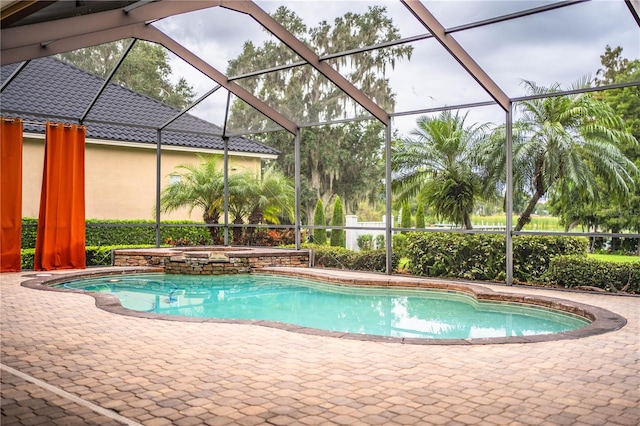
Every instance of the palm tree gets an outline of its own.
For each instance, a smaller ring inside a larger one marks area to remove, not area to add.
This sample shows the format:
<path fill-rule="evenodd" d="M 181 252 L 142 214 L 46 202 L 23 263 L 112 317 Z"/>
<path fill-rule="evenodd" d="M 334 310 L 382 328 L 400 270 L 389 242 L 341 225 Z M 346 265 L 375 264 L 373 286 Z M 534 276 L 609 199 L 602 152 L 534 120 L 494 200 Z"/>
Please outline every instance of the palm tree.
<path fill-rule="evenodd" d="M 456 224 L 463 224 L 468 229 L 472 228 L 470 216 L 473 210 L 474 201 L 481 188 L 479 178 L 474 172 L 474 147 L 484 139 L 486 125 L 465 125 L 467 114 L 460 116 L 457 112 L 445 111 L 436 117 L 421 116 L 417 121 L 418 127 L 410 133 L 411 137 L 397 141 L 392 148 L 392 169 L 397 176 L 392 183 L 393 190 L 398 194 L 399 202 L 418 196 L 431 206 L 440 219 L 449 220 Z"/>
<path fill-rule="evenodd" d="M 258 197 L 259 192 L 256 174 L 250 171 L 243 171 L 229 175 L 228 180 L 229 202 L 229 213 L 234 225 L 232 232 L 234 245 L 240 245 L 244 243 L 244 230 L 240 225 L 244 224 L 252 209 L 252 200 Z"/>
<path fill-rule="evenodd" d="M 218 169 L 218 156 L 199 156 L 200 164 L 196 165 L 187 164 L 178 166 L 180 180 L 166 187 L 162 192 L 160 202 L 161 211 L 167 213 L 187 206 L 190 214 L 195 208 L 203 209 L 203 221 L 208 224 L 218 224 L 220 216 L 224 208 L 224 178 L 223 171 Z M 218 227 L 212 226 L 209 230 L 213 244 L 221 244 Z"/>
<path fill-rule="evenodd" d="M 250 172 L 235 174 L 229 177 L 230 211 L 234 218 L 234 225 L 243 224 L 246 218 L 250 224 L 255 225 L 266 222 L 279 225 L 281 217 L 286 217 L 290 222 L 294 221 L 295 190 L 292 180 L 284 175 L 282 171 L 274 163 L 263 171 L 260 176 Z M 242 239 L 242 228 L 234 227 L 234 241 L 239 243 Z M 255 228 L 251 227 L 248 232 L 249 241 L 255 232 Z"/>
<path fill-rule="evenodd" d="M 611 193 L 627 194 L 634 184 L 633 177 L 638 171 L 634 164 L 618 149 L 621 143 L 637 143 L 631 135 L 625 132 L 622 119 L 617 116 L 609 105 L 587 94 L 578 94 L 534 99 L 517 104 L 523 116 L 513 124 L 513 164 L 514 192 L 526 193 L 529 201 L 518 220 L 514 231 L 519 231 L 528 223 L 538 201 L 549 192 L 557 192 L 567 197 L 569 188 L 579 191 L 590 199 L 597 198 L 598 176 L 605 181 Z M 506 171 L 505 126 L 498 128 L 482 151 L 483 161 L 488 176 L 487 185 L 494 188 L 504 182 Z M 541 95 L 560 91 L 560 86 L 555 84 L 549 88 L 539 86 L 530 81 L 524 81 L 529 93 L 533 95 Z M 589 87 L 589 82 L 585 77 L 571 88 Z"/>
<path fill-rule="evenodd" d="M 281 218 L 287 218 L 292 224 L 295 219 L 295 189 L 293 181 L 288 177 L 274 163 L 263 171 L 258 183 L 258 192 L 257 197 L 253 199 L 251 212 L 249 218 L 251 223 L 261 223 L 264 221 L 274 224 L 279 224 Z"/>
<path fill-rule="evenodd" d="M 234 224 L 243 225 L 248 217 L 250 223 L 257 224 L 267 221 L 276 224 L 280 223 L 280 217 L 286 217 L 293 222 L 295 191 L 292 181 L 273 165 L 263 172 L 261 176 L 249 171 L 235 173 L 228 175 L 229 212 Z M 160 203 L 162 212 L 169 212 L 188 206 L 190 214 L 194 208 L 202 208 L 205 224 L 218 224 L 220 217 L 224 210 L 224 171 L 218 168 L 219 156 L 199 156 L 200 164 L 196 165 L 187 164 L 178 166 L 180 180 L 168 186 L 162 191 Z M 209 231 L 214 244 L 222 244 L 218 227 L 210 227 Z M 239 244 L 243 241 L 243 229 L 239 226 L 233 228 L 234 243 Z"/>

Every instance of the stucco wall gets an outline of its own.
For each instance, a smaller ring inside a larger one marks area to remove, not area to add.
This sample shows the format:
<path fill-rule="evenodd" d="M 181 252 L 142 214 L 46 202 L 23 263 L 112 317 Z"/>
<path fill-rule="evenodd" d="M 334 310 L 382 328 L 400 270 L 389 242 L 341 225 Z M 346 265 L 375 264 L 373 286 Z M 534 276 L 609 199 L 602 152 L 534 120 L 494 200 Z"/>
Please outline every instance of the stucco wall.
<path fill-rule="evenodd" d="M 147 148 L 101 145 L 87 141 L 85 155 L 85 172 L 86 218 L 109 219 L 154 219 L 156 168 L 156 148 Z M 25 138 L 23 148 L 23 217 L 38 217 L 44 154 L 44 140 L 40 138 Z M 179 164 L 199 164 L 196 152 L 178 151 L 165 149 L 162 153 L 161 172 L 163 188 L 169 184 L 169 176 Z M 260 158 L 234 156 L 230 156 L 229 161 L 231 170 L 260 170 Z M 186 208 L 172 213 L 162 215 L 162 220 L 202 220 L 202 211 L 194 209 L 190 217 Z"/>

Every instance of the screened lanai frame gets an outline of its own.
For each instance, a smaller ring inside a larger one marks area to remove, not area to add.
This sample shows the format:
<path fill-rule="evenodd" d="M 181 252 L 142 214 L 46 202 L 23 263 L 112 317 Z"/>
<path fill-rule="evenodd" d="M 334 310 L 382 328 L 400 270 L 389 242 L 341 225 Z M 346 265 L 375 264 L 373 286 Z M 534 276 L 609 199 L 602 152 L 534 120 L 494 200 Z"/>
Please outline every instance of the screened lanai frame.
<path fill-rule="evenodd" d="M 224 243 L 228 245 L 228 229 L 233 226 L 228 219 L 228 139 L 233 136 L 246 136 L 264 131 L 232 133 L 227 131 L 227 119 L 231 94 L 243 100 L 279 126 L 294 136 L 296 211 L 294 228 L 296 237 L 296 248 L 300 249 L 302 229 L 324 228 L 351 229 L 347 227 L 302 226 L 300 210 L 301 177 L 300 172 L 300 133 L 303 128 L 341 123 L 364 119 L 376 119 L 385 125 L 385 182 L 391 182 L 391 139 L 393 118 L 397 117 L 497 105 L 504 111 L 507 131 L 506 152 L 507 161 L 506 192 L 506 231 L 498 231 L 449 229 L 440 232 L 505 234 L 506 243 L 506 282 L 513 283 L 513 236 L 534 233 L 529 231 L 513 231 L 513 164 L 512 139 L 513 109 L 515 103 L 532 99 L 608 90 L 640 85 L 639 81 L 578 90 L 555 92 L 550 94 L 509 98 L 454 38 L 455 33 L 583 3 L 585 0 L 561 1 L 446 29 L 421 2 L 412 0 L 399 0 L 426 30 L 424 34 L 320 57 L 285 29 L 253 2 L 227 0 L 190 2 L 156 1 L 137 1 L 111 2 L 96 1 L 77 16 L 77 11 L 64 11 L 37 19 L 38 12 L 52 2 L 18 1 L 3 7 L 2 22 L 2 64 L 23 62 L 3 84 L 0 90 L 4 90 L 31 59 L 52 55 L 108 42 L 129 38 L 132 42 L 106 79 L 104 85 L 78 120 L 81 125 L 86 121 L 88 114 L 137 39 L 159 44 L 216 82 L 216 86 L 174 117 L 157 126 L 149 126 L 157 130 L 156 203 L 156 244 L 160 245 L 160 199 L 162 131 L 213 93 L 222 88 L 228 91 L 227 104 L 222 134 L 206 134 L 222 138 L 225 143 L 224 156 L 225 192 L 224 224 L 225 238 Z M 301 57 L 303 61 L 249 73 L 256 76 L 302 65 L 310 65 L 326 77 L 368 112 L 372 116 L 315 123 L 296 123 L 267 105 L 234 81 L 250 75 L 226 76 L 172 38 L 153 26 L 153 22 L 175 15 L 217 6 L 247 14 Z M 327 63 L 330 59 L 412 42 L 434 37 L 443 47 L 494 100 L 489 101 L 389 113 L 382 109 Z M 391 185 L 385 184 L 386 226 L 385 231 L 387 273 L 392 274 L 391 256 L 393 232 L 405 230 L 393 226 Z M 625 2 L 636 23 L 640 28 L 640 2 L 636 0 L 620 0 Z M 570 233 L 590 237 L 623 237 L 640 238 L 640 234 L 588 233 Z M 536 231 L 535 234 L 556 235 L 568 234 Z"/>

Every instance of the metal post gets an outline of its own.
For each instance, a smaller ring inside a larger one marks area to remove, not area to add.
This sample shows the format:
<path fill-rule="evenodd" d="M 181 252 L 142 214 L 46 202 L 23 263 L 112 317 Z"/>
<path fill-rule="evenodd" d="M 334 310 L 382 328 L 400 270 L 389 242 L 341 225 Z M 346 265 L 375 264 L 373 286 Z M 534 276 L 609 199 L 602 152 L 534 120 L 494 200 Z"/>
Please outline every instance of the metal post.
<path fill-rule="evenodd" d="M 392 199 L 391 190 L 391 124 L 394 120 L 390 119 L 389 123 L 386 127 L 385 138 L 385 200 L 386 208 L 385 217 L 385 225 L 386 261 L 386 274 L 391 275 L 393 271 L 392 258 L 392 231 L 393 219 L 391 203 Z"/>
<path fill-rule="evenodd" d="M 161 208 L 160 204 L 161 194 L 161 130 L 157 129 L 157 134 L 156 161 L 156 215 L 155 219 L 156 241 L 156 248 L 160 247 L 161 242 L 160 221 L 160 214 Z"/>
<path fill-rule="evenodd" d="M 296 249 L 300 251 L 301 245 L 301 218 L 300 213 L 301 191 L 301 181 L 300 172 L 301 174 L 300 157 L 301 131 L 298 127 L 295 135 L 294 154 L 294 160 L 295 164 L 294 173 L 295 197 L 295 241 Z"/>
<path fill-rule="evenodd" d="M 229 196 L 228 173 L 229 167 L 228 148 L 228 144 L 229 138 L 225 136 L 222 137 L 224 144 L 224 163 L 223 167 L 224 185 L 224 245 L 227 246 L 229 245 L 229 226 L 228 228 L 229 220 Z"/>
<path fill-rule="evenodd" d="M 509 101 L 509 107 L 506 113 L 506 174 L 506 228 L 505 232 L 506 242 L 506 285 L 513 285 L 513 237 L 512 233 L 513 209 L 513 157 L 512 134 L 512 122 L 513 118 L 512 113 L 513 103 Z"/>
<path fill-rule="evenodd" d="M 224 193 L 224 238 L 223 242 L 224 246 L 229 246 L 229 218 L 228 214 L 229 210 L 229 198 L 228 175 L 229 166 L 228 149 L 228 144 L 229 138 L 227 135 L 227 129 L 231 92 L 227 91 L 227 96 L 224 120 L 223 127 L 222 138 L 224 146 L 223 167 Z"/>

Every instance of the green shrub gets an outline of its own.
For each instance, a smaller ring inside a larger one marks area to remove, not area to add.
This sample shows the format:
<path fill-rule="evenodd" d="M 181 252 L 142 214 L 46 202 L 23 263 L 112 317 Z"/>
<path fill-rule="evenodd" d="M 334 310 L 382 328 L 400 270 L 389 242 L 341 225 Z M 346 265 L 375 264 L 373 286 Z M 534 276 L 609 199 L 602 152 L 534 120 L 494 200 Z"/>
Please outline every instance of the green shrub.
<path fill-rule="evenodd" d="M 155 221 L 131 220 L 111 221 L 88 219 L 86 230 L 86 246 L 114 245 L 147 244 L 156 244 Z M 164 221 L 161 224 L 160 235 L 161 243 L 170 243 L 180 241 L 180 245 L 195 245 L 212 244 L 207 227 L 169 226 L 183 223 L 188 224 L 202 224 L 198 222 Z"/>
<path fill-rule="evenodd" d="M 86 219 L 85 246 L 137 245 L 142 244 L 156 244 L 155 221 L 141 220 L 110 220 Z M 161 228 L 161 244 L 167 243 L 174 245 L 202 245 L 211 244 L 211 239 L 207 228 L 200 226 L 170 226 L 180 224 L 201 224 L 200 222 L 168 221 L 163 221 Z M 37 228 L 37 219 L 23 217 L 22 222 L 22 249 L 35 248 Z"/>
<path fill-rule="evenodd" d="M 90 246 L 85 248 L 86 258 L 86 267 L 95 266 L 107 266 L 111 265 L 111 250 L 112 246 Z"/>
<path fill-rule="evenodd" d="M 410 260 L 410 272 L 416 275 L 439 277 L 451 277 L 475 280 L 506 280 L 506 248 L 504 236 L 490 234 L 420 233 L 412 233 L 407 238 L 407 256 Z M 588 240 L 582 237 L 532 236 L 514 236 L 513 244 L 514 266 L 514 280 L 525 282 L 540 281 L 547 270 L 551 259 L 556 256 L 569 254 L 586 256 Z"/>
<path fill-rule="evenodd" d="M 403 228 L 411 228 L 412 217 L 411 214 L 411 210 L 410 206 L 408 202 L 404 202 L 401 209 L 401 218 L 400 227 Z M 401 231 L 402 234 L 406 234 L 408 232 L 406 231 Z"/>
<path fill-rule="evenodd" d="M 386 249 L 378 249 L 356 253 L 354 257 L 351 269 L 356 270 L 379 272 L 386 272 Z M 393 270 L 397 269 L 400 261 L 400 257 L 395 251 L 392 255 L 392 260 L 391 265 Z"/>
<path fill-rule="evenodd" d="M 345 219 L 342 202 L 339 196 L 336 196 L 333 209 L 333 213 L 331 223 L 332 226 L 345 226 Z M 330 245 L 336 247 L 345 247 L 345 239 L 346 241 L 345 231 L 342 229 L 332 229 L 330 237 Z"/>
<path fill-rule="evenodd" d="M 155 247 L 155 245 L 116 245 L 112 246 L 87 246 L 85 250 L 86 256 L 86 267 L 95 266 L 111 266 L 111 251 L 115 249 L 142 248 L 151 247 Z M 35 249 L 21 249 L 21 266 L 23 270 L 32 270 L 34 266 Z"/>
<path fill-rule="evenodd" d="M 290 245 L 295 245 L 295 233 L 294 229 L 282 228 L 271 229 L 267 228 L 257 228 L 251 236 L 251 238 L 245 238 L 245 245 L 265 247 L 272 247 Z M 301 236 L 302 241 L 306 236 L 306 231 L 302 231 Z"/>
<path fill-rule="evenodd" d="M 557 256 L 552 259 L 548 270 L 544 277 L 549 282 L 567 288 L 581 287 L 585 286 L 601 288 L 610 291 L 618 291 L 623 290 L 630 293 L 640 293 L 640 261 L 624 263 L 600 260 L 576 255 L 568 255 L 566 256 Z"/>
<path fill-rule="evenodd" d="M 162 226 L 160 232 L 161 236 L 160 241 L 161 244 L 169 244 L 168 240 L 175 239 L 180 239 L 186 243 L 182 245 L 188 245 L 192 246 L 197 245 L 212 245 L 211 235 L 207 227 L 197 226 Z M 161 223 L 164 225 L 183 223 L 179 221 L 166 221 Z M 186 222 L 190 224 L 203 224 L 198 222 Z M 155 244 L 155 228 L 153 241 L 149 244 Z M 123 244 L 134 244 L 131 242 L 126 242 Z M 136 242 L 136 244 L 141 244 L 140 242 Z"/>
<path fill-rule="evenodd" d="M 365 251 L 371 250 L 374 248 L 373 245 L 373 235 L 371 234 L 364 234 L 362 235 L 358 235 L 357 238 L 357 244 L 360 250 Z"/>
<path fill-rule="evenodd" d="M 322 201 L 318 200 L 315 208 L 314 215 L 314 225 L 321 226 L 325 226 L 326 222 L 324 212 L 324 207 Z M 327 229 L 313 229 L 313 233 L 312 233 L 315 244 L 323 245 L 327 243 Z"/>
<path fill-rule="evenodd" d="M 504 237 L 496 235 L 440 233 L 412 233 L 407 238 L 407 256 L 410 260 L 410 269 L 411 274 L 438 277 L 453 277 L 469 279 L 499 279 L 499 273 L 505 270 L 505 260 Z"/>
<path fill-rule="evenodd" d="M 420 202 L 419 202 L 417 206 L 416 217 L 416 228 L 419 229 L 425 228 L 425 221 L 424 204 Z"/>
<path fill-rule="evenodd" d="M 386 272 L 386 253 L 385 249 L 379 249 L 360 252 L 355 252 L 342 247 L 322 246 L 311 244 L 305 244 L 304 248 L 314 249 L 315 265 L 321 267 L 368 271 L 374 272 Z M 394 270 L 398 266 L 400 257 L 395 253 L 392 254 L 392 267 Z"/>
<path fill-rule="evenodd" d="M 124 220 L 120 221 L 112 220 L 105 220 L 87 219 L 85 234 L 86 238 L 85 242 L 86 246 L 91 246 L 131 244 L 155 244 L 155 223 L 151 221 L 133 220 Z"/>
<path fill-rule="evenodd" d="M 25 249 L 21 249 L 21 269 L 24 270 L 31 270 L 33 269 L 35 253 L 35 248 L 29 248 Z"/>
<path fill-rule="evenodd" d="M 383 234 L 377 234 L 375 238 L 375 247 L 376 249 L 385 248 L 385 235 Z"/>
<path fill-rule="evenodd" d="M 309 245 L 308 248 L 312 248 L 314 251 L 314 255 L 315 265 L 332 268 L 349 269 L 353 263 L 353 260 L 355 256 L 355 252 L 343 247 L 322 246 L 314 245 Z"/>
<path fill-rule="evenodd" d="M 588 238 L 584 237 L 565 237 L 524 235 L 520 235 L 513 238 L 514 264 L 514 275 L 518 280 L 528 282 L 539 281 L 548 269 L 552 258 L 559 255 L 577 255 L 586 257 L 589 243 Z"/>
<path fill-rule="evenodd" d="M 401 234 L 393 234 L 392 239 L 392 248 L 393 252 L 398 254 L 401 257 L 407 257 L 408 239 L 408 234 L 404 234 L 400 233 Z"/>
<path fill-rule="evenodd" d="M 34 249 L 36 244 L 37 224 L 37 218 L 22 218 L 22 228 L 21 247 L 24 249 Z"/>

